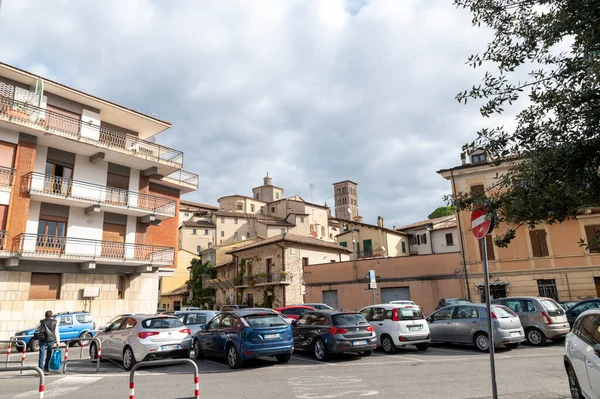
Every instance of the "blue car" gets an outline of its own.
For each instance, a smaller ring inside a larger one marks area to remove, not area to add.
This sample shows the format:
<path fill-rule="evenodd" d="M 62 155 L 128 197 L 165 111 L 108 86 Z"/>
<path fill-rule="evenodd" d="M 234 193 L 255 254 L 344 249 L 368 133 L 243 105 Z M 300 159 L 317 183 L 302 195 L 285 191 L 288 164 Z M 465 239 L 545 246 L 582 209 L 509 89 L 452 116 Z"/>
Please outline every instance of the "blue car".
<path fill-rule="evenodd" d="M 193 346 L 196 358 L 201 359 L 206 356 L 225 357 L 229 365 L 233 369 L 240 368 L 245 360 L 266 356 L 275 357 L 279 363 L 286 363 L 290 360 L 294 345 L 291 326 L 281 317 L 276 313 L 258 309 L 225 311 L 213 318 L 196 333 L 193 339 Z"/>
<path fill-rule="evenodd" d="M 91 314 L 87 312 L 67 312 L 55 314 L 54 318 L 58 324 L 60 337 L 60 341 L 63 342 L 73 338 L 92 338 L 95 334 L 95 323 Z M 28 351 L 39 351 L 39 342 L 32 337 L 37 326 L 29 329 L 20 331 L 15 334 L 16 337 L 25 342 Z M 23 349 L 22 345 L 16 345 L 17 350 L 22 351 Z"/>

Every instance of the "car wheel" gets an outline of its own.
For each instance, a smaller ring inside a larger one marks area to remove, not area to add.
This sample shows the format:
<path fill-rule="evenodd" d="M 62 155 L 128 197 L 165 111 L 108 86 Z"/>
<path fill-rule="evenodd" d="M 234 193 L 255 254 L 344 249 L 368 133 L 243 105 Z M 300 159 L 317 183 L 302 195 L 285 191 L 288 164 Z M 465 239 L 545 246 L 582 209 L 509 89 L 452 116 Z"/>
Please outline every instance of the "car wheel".
<path fill-rule="evenodd" d="M 125 370 L 130 371 L 136 363 L 137 363 L 133 352 L 131 348 L 130 347 L 126 347 L 123 354 L 123 365 L 125 369 Z"/>
<path fill-rule="evenodd" d="M 201 348 L 200 345 L 200 343 L 198 339 L 195 339 L 193 343 L 194 351 L 194 355 L 196 359 L 204 359 L 205 357 L 204 353 Z"/>
<path fill-rule="evenodd" d="M 29 352 L 35 352 L 39 351 L 39 346 L 40 348 L 39 341 L 37 340 L 35 340 L 31 339 L 28 345 Z"/>
<path fill-rule="evenodd" d="M 518 348 L 520 345 L 520 343 L 512 343 L 508 344 L 505 344 L 505 347 L 508 349 L 512 349 L 510 350 Z"/>
<path fill-rule="evenodd" d="M 81 338 L 85 338 L 89 339 L 93 338 L 92 333 L 90 332 L 84 332 L 78 337 Z M 89 340 L 85 341 L 81 341 L 80 340 L 79 345 L 83 346 L 87 346 L 90 342 Z"/>
<path fill-rule="evenodd" d="M 94 341 L 90 345 L 89 353 L 90 357 L 90 359 L 94 360 L 98 358 L 98 354 L 97 345 Z"/>
<path fill-rule="evenodd" d="M 227 358 L 229 366 L 233 369 L 237 369 L 241 367 L 243 362 L 243 361 L 239 355 L 239 354 L 234 345 L 229 345 L 227 352 Z"/>
<path fill-rule="evenodd" d="M 418 351 L 425 351 L 429 348 L 430 344 L 428 343 L 420 343 L 422 344 L 417 344 L 416 347 Z"/>
<path fill-rule="evenodd" d="M 385 335 L 381 337 L 381 344 L 382 348 L 385 353 L 392 354 L 396 352 L 397 348 L 393 341 L 391 337 L 387 335 Z"/>
<path fill-rule="evenodd" d="M 282 363 L 281 364 L 289 362 L 291 358 L 291 354 L 280 354 L 282 355 L 277 355 L 275 356 L 278 363 Z"/>
<path fill-rule="evenodd" d="M 364 350 L 366 351 L 362 351 L 358 352 L 358 355 L 361 357 L 367 357 L 372 355 L 373 351 L 371 350 Z"/>
<path fill-rule="evenodd" d="M 475 344 L 480 351 L 487 352 L 489 349 L 490 343 L 487 334 L 483 333 L 480 333 L 475 336 L 474 341 Z"/>
<path fill-rule="evenodd" d="M 528 341 L 531 345 L 538 346 L 544 345 L 546 342 L 546 338 L 544 334 L 539 330 L 536 328 L 532 328 L 528 330 L 527 331 L 526 336 Z"/>
<path fill-rule="evenodd" d="M 324 361 L 327 356 L 327 349 L 325 343 L 320 339 L 319 339 L 314 342 L 313 351 L 316 359 L 322 361 L 323 359 Z"/>
<path fill-rule="evenodd" d="M 567 372 L 568 376 L 570 392 L 571 392 L 571 398 L 574 399 L 583 399 L 583 398 L 576 374 L 572 366 L 569 364 L 567 368 Z"/>

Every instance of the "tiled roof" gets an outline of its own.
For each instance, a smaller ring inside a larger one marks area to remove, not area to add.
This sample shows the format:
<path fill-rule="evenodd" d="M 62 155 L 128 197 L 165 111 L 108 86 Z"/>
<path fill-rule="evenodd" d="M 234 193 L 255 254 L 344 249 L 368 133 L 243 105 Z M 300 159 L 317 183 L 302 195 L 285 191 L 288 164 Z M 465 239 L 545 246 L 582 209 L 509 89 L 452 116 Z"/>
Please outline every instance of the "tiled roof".
<path fill-rule="evenodd" d="M 187 285 L 183 285 L 183 286 L 177 288 L 171 291 L 163 293 L 161 293 L 161 296 L 174 296 L 186 294 L 190 291 L 188 286 Z"/>
<path fill-rule="evenodd" d="M 224 245 L 219 246 L 203 250 L 201 254 L 209 251 L 214 250 L 216 254 L 216 262 L 215 267 L 219 267 L 231 263 L 233 259 L 232 255 L 228 254 L 229 251 L 237 250 L 244 247 L 254 244 L 264 239 L 260 238 L 252 238 L 244 241 L 240 241 L 235 243 Z"/>
<path fill-rule="evenodd" d="M 295 227 L 296 225 L 285 220 L 281 219 L 257 219 L 257 222 L 265 225 L 272 226 L 278 226 Z"/>
<path fill-rule="evenodd" d="M 437 225 L 444 224 L 448 226 L 444 227 L 434 226 L 436 230 L 437 229 L 451 227 L 456 227 L 456 216 L 454 215 L 447 216 L 426 220 L 421 221 L 417 222 L 397 228 L 397 230 L 406 230 L 425 226 L 430 225 Z M 451 223 L 453 225 L 447 225 Z"/>
<path fill-rule="evenodd" d="M 181 199 L 180 202 L 180 208 L 187 207 L 187 206 L 191 207 L 195 207 L 210 210 L 219 210 L 218 206 L 210 205 Z"/>
<path fill-rule="evenodd" d="M 500 160 L 496 160 L 488 162 L 476 163 L 468 163 L 450 168 L 446 169 L 442 169 L 436 172 L 439 174 L 446 172 L 457 170 L 466 169 L 483 166 L 491 166 L 489 167 L 500 166 L 496 164 L 499 162 L 513 161 L 518 160 L 525 157 L 522 155 L 515 155 L 509 156 L 504 158 Z"/>
<path fill-rule="evenodd" d="M 214 228 L 215 224 L 210 221 L 200 220 L 196 221 L 190 220 L 182 222 L 184 223 L 182 224 L 187 227 L 210 227 Z"/>
<path fill-rule="evenodd" d="M 334 220 L 338 222 L 340 227 L 344 224 L 350 224 L 359 226 L 363 226 L 365 227 L 378 229 L 389 233 L 402 235 L 406 234 L 402 232 L 390 229 L 384 227 L 382 228 L 376 225 L 369 224 L 361 222 L 359 222 L 348 220 L 337 218 L 329 218 L 329 220 Z M 341 235 L 352 232 L 349 229 L 348 231 L 344 231 L 338 235 Z"/>
<path fill-rule="evenodd" d="M 251 245 L 245 246 L 245 247 L 229 251 L 228 253 L 232 254 L 249 249 L 282 242 L 288 242 L 307 245 L 319 247 L 323 247 L 337 250 L 340 252 L 344 252 L 351 253 L 352 251 L 337 244 L 328 242 L 311 237 L 292 234 L 283 234 L 270 238 L 266 239 Z"/>

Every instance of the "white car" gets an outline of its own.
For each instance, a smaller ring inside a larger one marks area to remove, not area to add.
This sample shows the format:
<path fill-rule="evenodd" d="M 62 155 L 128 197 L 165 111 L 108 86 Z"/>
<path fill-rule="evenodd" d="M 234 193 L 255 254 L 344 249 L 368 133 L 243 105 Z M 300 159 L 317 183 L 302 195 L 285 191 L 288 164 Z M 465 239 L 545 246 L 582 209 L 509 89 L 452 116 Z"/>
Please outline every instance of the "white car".
<path fill-rule="evenodd" d="M 600 399 L 600 309 L 595 309 L 583 313 L 578 317 L 573 326 L 572 330 L 566 337 L 564 362 L 570 386 L 571 397 L 577 399 Z"/>
<path fill-rule="evenodd" d="M 395 300 L 388 302 L 391 304 L 408 305 L 416 306 L 415 302 L 408 300 Z"/>
<path fill-rule="evenodd" d="M 369 306 L 359 310 L 367 320 L 375 329 L 378 340 L 378 346 L 381 346 L 386 353 L 395 353 L 398 347 L 413 345 L 420 351 L 424 351 L 428 349 L 431 341 L 431 337 L 428 324 L 424 317 L 420 307 L 416 305 L 392 304 L 382 304 Z"/>

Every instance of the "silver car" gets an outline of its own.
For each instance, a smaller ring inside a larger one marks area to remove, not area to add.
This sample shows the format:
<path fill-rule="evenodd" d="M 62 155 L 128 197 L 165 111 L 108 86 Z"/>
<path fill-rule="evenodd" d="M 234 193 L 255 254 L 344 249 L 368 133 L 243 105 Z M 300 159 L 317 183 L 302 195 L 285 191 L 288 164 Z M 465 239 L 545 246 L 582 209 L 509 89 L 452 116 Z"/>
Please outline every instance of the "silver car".
<path fill-rule="evenodd" d="M 518 315 L 525 330 L 527 341 L 533 345 L 544 345 L 548 339 L 558 342 L 563 342 L 566 336 L 570 331 L 570 325 L 564 310 L 557 302 L 550 298 L 540 297 L 509 297 L 493 300 L 492 303 L 503 305 L 509 308 Z"/>
<path fill-rule="evenodd" d="M 205 310 L 194 310 L 192 311 L 179 311 L 174 313 L 173 315 L 181 320 L 184 325 L 190 329 L 192 338 L 199 330 L 201 326 L 207 324 L 214 317 L 220 313 L 219 311 Z"/>
<path fill-rule="evenodd" d="M 178 318 L 171 316 L 141 315 L 137 314 L 123 317 L 113 322 L 103 331 L 94 336 L 100 340 L 102 352 L 101 357 L 122 361 L 125 369 L 130 370 L 137 362 L 162 358 L 189 358 L 192 340 L 190 334 L 190 330 Z M 97 359 L 98 349 L 96 342 L 92 341 L 90 345 L 90 358 Z"/>
<path fill-rule="evenodd" d="M 486 306 L 482 304 L 465 304 L 448 306 L 436 311 L 427 317 L 432 342 L 441 342 L 474 345 L 482 351 L 489 351 L 487 312 Z M 509 349 L 517 348 L 525 339 L 525 334 L 517 315 L 504 306 L 492 305 L 492 324 L 494 331 L 495 346 L 503 345 Z"/>

